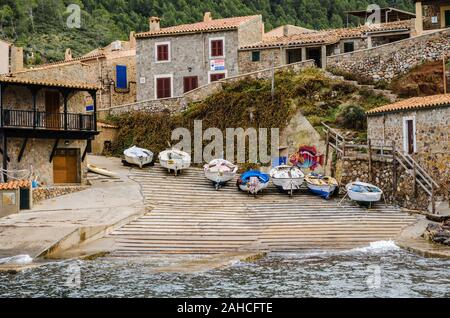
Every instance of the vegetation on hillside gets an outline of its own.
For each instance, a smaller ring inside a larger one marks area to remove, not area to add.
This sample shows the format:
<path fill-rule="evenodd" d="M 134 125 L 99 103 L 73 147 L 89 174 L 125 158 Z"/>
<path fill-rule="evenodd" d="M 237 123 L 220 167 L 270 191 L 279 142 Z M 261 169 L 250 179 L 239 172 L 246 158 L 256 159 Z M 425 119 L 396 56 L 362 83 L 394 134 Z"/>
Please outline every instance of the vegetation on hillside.
<path fill-rule="evenodd" d="M 346 23 L 345 11 L 364 9 L 374 1 L 368 0 L 179 0 L 18 0 L 0 0 L 0 38 L 8 39 L 25 48 L 30 57 L 32 52 L 35 57 L 29 62 L 38 64 L 42 62 L 63 59 L 65 48 L 71 48 L 75 55 L 85 54 L 93 49 L 104 46 L 117 39 L 124 40 L 128 38 L 130 31 L 148 31 L 148 16 L 162 16 L 162 27 L 201 21 L 204 12 L 211 11 L 215 18 L 245 15 L 262 14 L 267 31 L 282 24 L 292 24 L 317 29 L 343 27 Z M 68 29 L 66 22 L 69 15 L 66 8 L 71 4 L 77 4 L 82 8 L 81 29 Z M 402 9 L 413 11 L 413 2 L 409 0 L 381 0 L 376 3 L 381 6 L 392 6 Z"/>
<path fill-rule="evenodd" d="M 112 117 L 108 120 L 120 127 L 118 141 L 113 147 L 113 154 L 119 155 L 127 148 L 135 144 L 159 152 L 167 148 L 167 143 L 171 138 L 171 133 L 173 129 L 180 127 L 189 128 L 193 137 L 193 126 L 194 120 L 203 120 L 203 130 L 214 126 L 225 132 L 225 128 L 278 128 L 283 129 L 288 125 L 294 114 L 300 111 L 306 116 L 313 126 L 319 127 L 324 122 L 336 127 L 352 129 L 359 133 L 364 131 L 366 122 L 365 111 L 388 103 L 386 99 L 373 93 L 369 90 L 360 90 L 356 87 L 344 82 L 330 79 L 320 70 L 312 68 L 298 74 L 290 72 L 281 72 L 276 74 L 276 85 L 275 94 L 273 99 L 271 93 L 271 81 L 247 79 L 227 85 L 223 91 L 213 95 L 201 102 L 191 104 L 185 112 L 173 115 L 166 113 L 153 113 L 137 112 L 124 114 L 118 117 Z"/>

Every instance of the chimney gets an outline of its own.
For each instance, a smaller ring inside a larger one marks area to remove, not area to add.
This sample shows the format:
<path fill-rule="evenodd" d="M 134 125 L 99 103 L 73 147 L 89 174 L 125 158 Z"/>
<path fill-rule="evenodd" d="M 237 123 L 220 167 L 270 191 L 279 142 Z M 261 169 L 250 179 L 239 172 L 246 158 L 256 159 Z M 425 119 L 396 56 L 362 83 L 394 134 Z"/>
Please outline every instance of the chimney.
<path fill-rule="evenodd" d="M 70 48 L 67 48 L 65 52 L 65 61 L 68 61 L 73 59 L 72 52 Z"/>
<path fill-rule="evenodd" d="M 211 22 L 213 20 L 212 17 L 211 12 L 205 12 L 204 15 L 203 22 Z"/>
<path fill-rule="evenodd" d="M 130 49 L 135 49 L 136 47 L 136 42 L 135 33 L 136 32 L 132 31 L 130 33 L 129 39 Z"/>
<path fill-rule="evenodd" d="M 160 30 L 160 20 L 162 20 L 158 17 L 157 17 L 154 16 L 149 18 L 149 30 L 152 31 L 156 31 Z"/>
<path fill-rule="evenodd" d="M 22 47 L 18 47 L 12 46 L 11 49 L 11 72 L 16 72 L 20 71 L 24 69 L 24 56 L 23 49 Z"/>

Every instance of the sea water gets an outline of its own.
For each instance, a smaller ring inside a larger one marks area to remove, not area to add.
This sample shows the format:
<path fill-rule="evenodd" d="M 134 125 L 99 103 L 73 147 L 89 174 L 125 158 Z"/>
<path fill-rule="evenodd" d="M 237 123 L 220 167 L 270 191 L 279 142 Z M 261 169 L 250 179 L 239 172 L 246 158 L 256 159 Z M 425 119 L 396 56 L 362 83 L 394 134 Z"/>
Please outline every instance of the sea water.
<path fill-rule="evenodd" d="M 323 252 L 272 254 L 255 262 L 236 262 L 226 267 L 199 273 L 166 273 L 154 270 L 163 268 L 181 259 L 167 258 L 124 259 L 106 258 L 91 261 L 68 261 L 47 263 L 37 268 L 32 268 L 16 275 L 0 273 L 0 297 L 450 297 L 450 260 L 435 258 L 424 258 L 401 249 L 391 241 L 373 242 L 368 247 L 339 252 Z"/>

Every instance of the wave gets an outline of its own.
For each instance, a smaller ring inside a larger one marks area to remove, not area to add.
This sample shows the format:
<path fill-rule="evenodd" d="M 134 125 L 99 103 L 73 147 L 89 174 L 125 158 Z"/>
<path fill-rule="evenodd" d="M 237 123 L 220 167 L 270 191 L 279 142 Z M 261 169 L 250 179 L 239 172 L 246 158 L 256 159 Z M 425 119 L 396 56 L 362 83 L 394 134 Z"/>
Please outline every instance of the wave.
<path fill-rule="evenodd" d="M 29 264 L 33 262 L 33 258 L 32 258 L 28 255 L 16 255 L 18 256 L 14 256 L 5 258 L 0 258 L 0 264 L 21 264 L 19 265 L 25 264 Z"/>
<path fill-rule="evenodd" d="M 386 241 L 379 241 L 371 242 L 369 246 L 365 247 L 357 248 L 350 250 L 350 252 L 369 253 L 381 253 L 398 250 L 400 249 L 400 247 L 396 245 L 394 241 L 390 240 Z"/>

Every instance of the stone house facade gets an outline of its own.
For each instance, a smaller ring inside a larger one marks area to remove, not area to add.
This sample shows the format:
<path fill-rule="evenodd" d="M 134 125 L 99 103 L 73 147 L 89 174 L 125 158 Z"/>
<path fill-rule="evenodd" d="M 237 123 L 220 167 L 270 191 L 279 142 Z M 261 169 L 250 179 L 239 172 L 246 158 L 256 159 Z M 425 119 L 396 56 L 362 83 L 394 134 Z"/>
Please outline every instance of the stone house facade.
<path fill-rule="evenodd" d="M 416 8 L 416 28 L 419 35 L 425 31 L 441 29 L 450 28 L 450 0 L 415 0 Z"/>
<path fill-rule="evenodd" d="M 91 142 L 97 133 L 96 126 L 96 94 L 98 87 L 82 83 L 21 79 L 13 77 L 0 77 L 0 141 L 0 160 L 3 169 L 0 178 L 6 181 L 12 178 L 21 178 L 25 177 L 37 178 L 41 185 L 50 186 L 57 184 L 86 184 L 87 165 L 85 157 Z M 86 112 L 86 104 L 92 105 L 93 112 Z"/>
<path fill-rule="evenodd" d="M 18 71 L 23 69 L 23 48 L 17 47 L 10 43 L 0 39 L 0 75 L 8 74 L 9 73 Z"/>
<path fill-rule="evenodd" d="M 186 92 L 223 78 L 235 76 L 241 73 L 238 64 L 238 53 L 237 48 L 262 39 L 263 28 L 262 17 L 258 15 L 254 16 L 238 17 L 223 19 L 212 19 L 210 13 L 206 13 L 202 22 L 165 28 L 159 28 L 159 18 L 154 17 L 150 18 L 150 31 L 142 33 L 136 35 L 137 41 L 137 72 L 138 84 L 137 97 L 138 101 L 169 98 L 180 96 Z"/>
<path fill-rule="evenodd" d="M 68 82 L 72 81 L 100 86 L 97 98 L 99 112 L 107 115 L 109 108 L 119 105 L 136 102 L 136 54 L 134 33 L 131 33 L 129 41 L 116 41 L 105 47 L 94 50 L 78 58 L 73 57 L 70 49 L 66 49 L 65 60 L 35 67 L 17 72 L 13 72 L 12 76 L 19 78 L 35 80 L 47 80 Z"/>
<path fill-rule="evenodd" d="M 440 186 L 437 192 L 448 200 L 450 185 L 450 94 L 441 94 L 432 96 L 412 98 L 378 108 L 372 110 L 368 112 L 368 139 L 372 139 L 374 145 L 381 142 L 388 144 L 394 141 L 397 149 L 409 154 Z"/>

